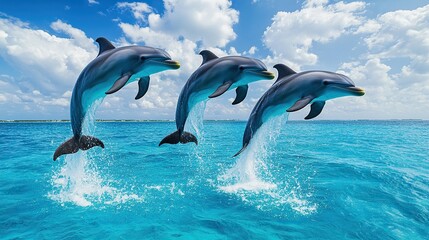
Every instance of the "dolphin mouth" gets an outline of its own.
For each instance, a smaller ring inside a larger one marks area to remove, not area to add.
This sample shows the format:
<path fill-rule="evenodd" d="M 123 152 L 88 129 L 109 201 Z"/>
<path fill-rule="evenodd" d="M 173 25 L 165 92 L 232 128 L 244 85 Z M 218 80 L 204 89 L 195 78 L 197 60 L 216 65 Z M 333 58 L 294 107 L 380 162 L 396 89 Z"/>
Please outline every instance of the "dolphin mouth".
<path fill-rule="evenodd" d="M 353 94 L 354 95 L 358 96 L 362 96 L 365 95 L 365 90 L 361 88 L 357 87 L 346 87 L 348 88 L 343 88 L 347 91 Z"/>
<path fill-rule="evenodd" d="M 264 77 L 262 78 L 270 79 L 274 79 L 275 77 L 275 76 L 272 72 L 266 71 L 258 71 L 248 70 L 248 72 L 250 72 L 255 75 L 260 76 Z"/>
<path fill-rule="evenodd" d="M 176 69 L 180 68 L 180 63 L 178 61 L 170 60 L 164 60 L 162 63 L 165 65 L 169 66 L 174 69 Z"/>
<path fill-rule="evenodd" d="M 150 59 L 150 61 L 155 63 L 158 64 L 170 67 L 172 69 L 176 69 L 180 68 L 180 63 L 177 61 L 176 61 L 169 59 Z"/>

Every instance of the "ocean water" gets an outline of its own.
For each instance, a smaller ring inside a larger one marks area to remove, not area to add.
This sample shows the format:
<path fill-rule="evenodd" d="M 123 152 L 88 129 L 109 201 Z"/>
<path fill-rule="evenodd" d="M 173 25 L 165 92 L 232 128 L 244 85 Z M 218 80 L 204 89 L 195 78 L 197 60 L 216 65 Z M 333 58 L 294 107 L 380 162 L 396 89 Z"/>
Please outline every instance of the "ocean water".
<path fill-rule="evenodd" d="M 175 130 L 174 122 L 98 122 L 87 131 L 104 141 L 106 149 L 96 148 L 52 161 L 52 154 L 59 145 L 71 136 L 70 123 L 0 123 L 0 239 L 250 239 L 429 239 L 429 121 L 292 121 L 282 118 L 268 123 L 245 152 L 237 158 L 230 157 L 240 149 L 245 122 L 207 121 L 202 124 L 198 117 L 189 124 L 199 138 L 200 144 L 157 146 L 160 140 Z"/>

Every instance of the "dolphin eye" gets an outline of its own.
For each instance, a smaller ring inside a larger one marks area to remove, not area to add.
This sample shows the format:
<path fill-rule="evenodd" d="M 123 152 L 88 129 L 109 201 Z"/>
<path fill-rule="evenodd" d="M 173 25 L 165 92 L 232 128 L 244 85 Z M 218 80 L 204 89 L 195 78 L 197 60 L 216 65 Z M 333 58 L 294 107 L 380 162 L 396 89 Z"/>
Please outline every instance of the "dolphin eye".
<path fill-rule="evenodd" d="M 244 67 L 243 66 L 239 66 L 239 70 L 244 70 Z"/>
<path fill-rule="evenodd" d="M 143 55 L 142 57 L 141 55 L 140 60 L 144 61 L 146 59 Z"/>
<path fill-rule="evenodd" d="M 327 80 L 323 80 L 322 83 L 324 86 L 325 86 L 329 84 L 329 81 Z"/>

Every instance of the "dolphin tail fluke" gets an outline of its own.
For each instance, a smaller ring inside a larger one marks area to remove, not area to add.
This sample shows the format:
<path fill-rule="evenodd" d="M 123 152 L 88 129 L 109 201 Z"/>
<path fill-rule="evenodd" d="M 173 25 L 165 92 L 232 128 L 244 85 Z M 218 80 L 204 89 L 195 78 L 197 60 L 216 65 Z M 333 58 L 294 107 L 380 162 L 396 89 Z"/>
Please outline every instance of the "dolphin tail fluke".
<path fill-rule="evenodd" d="M 160 146 L 165 143 L 171 144 L 184 143 L 193 142 L 198 145 L 198 142 L 196 137 L 192 134 L 188 132 L 184 132 L 180 135 L 179 131 L 177 131 L 173 133 L 164 138 L 159 144 L 159 146 Z"/>
<path fill-rule="evenodd" d="M 188 132 L 183 132 L 180 138 L 180 142 L 182 143 L 186 143 L 193 142 L 197 145 L 198 145 L 198 141 L 196 137 L 192 134 Z"/>
<path fill-rule="evenodd" d="M 79 148 L 82 150 L 87 150 L 95 146 L 98 146 L 104 148 L 104 143 L 100 140 L 97 138 L 91 136 L 87 136 L 83 135 L 80 139 Z"/>
<path fill-rule="evenodd" d="M 234 157 L 238 156 L 240 154 L 247 148 L 248 144 L 249 143 L 245 143 L 241 150 L 234 155 L 232 156 Z"/>
<path fill-rule="evenodd" d="M 77 139 L 73 137 L 68 140 L 59 146 L 56 150 L 54 154 L 53 159 L 54 161 L 59 157 L 62 155 L 76 153 L 79 149 L 83 150 L 87 150 L 95 146 L 99 146 L 103 148 L 104 148 L 104 145 L 102 141 L 96 138 L 91 136 L 87 136 L 83 135 L 84 136 L 81 136 L 80 140 L 75 140 Z"/>
<path fill-rule="evenodd" d="M 76 141 L 74 137 L 73 137 L 68 140 L 60 145 L 56 150 L 54 154 L 53 158 L 54 162 L 59 156 L 66 154 L 76 153 L 79 149 L 79 146 L 78 141 Z"/>

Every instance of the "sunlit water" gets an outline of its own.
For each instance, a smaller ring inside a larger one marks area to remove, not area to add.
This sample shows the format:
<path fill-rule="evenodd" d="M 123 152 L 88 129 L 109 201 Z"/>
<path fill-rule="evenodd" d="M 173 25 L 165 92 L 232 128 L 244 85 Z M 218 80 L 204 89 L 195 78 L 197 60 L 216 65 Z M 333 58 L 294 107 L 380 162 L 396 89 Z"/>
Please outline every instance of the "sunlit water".
<path fill-rule="evenodd" d="M 157 145 L 161 139 L 175 130 L 174 122 L 99 122 L 88 132 L 102 140 L 107 148 L 97 148 L 60 158 L 56 162 L 52 161 L 52 154 L 59 145 L 71 136 L 70 123 L 0 123 L 0 194 L 0 238 L 79 239 L 83 238 L 140 239 L 144 238 L 165 239 L 179 238 L 186 239 L 357 239 L 429 239 L 429 121 L 287 121 L 286 117 L 277 119 L 267 124 L 244 153 L 235 158 L 230 157 L 240 149 L 245 122 L 205 122 L 195 113 L 190 118 L 189 130 L 199 138 L 199 144 Z M 198 106 L 200 112 L 205 106 Z"/>

